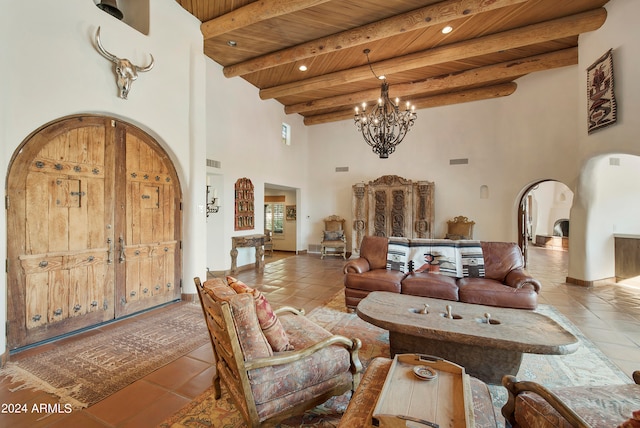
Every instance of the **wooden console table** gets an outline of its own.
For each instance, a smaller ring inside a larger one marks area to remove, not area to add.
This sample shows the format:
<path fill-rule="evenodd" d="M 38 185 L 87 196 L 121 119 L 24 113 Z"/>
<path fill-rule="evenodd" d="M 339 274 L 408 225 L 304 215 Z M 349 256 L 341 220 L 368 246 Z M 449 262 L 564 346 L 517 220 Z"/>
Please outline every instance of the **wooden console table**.
<path fill-rule="evenodd" d="M 264 253 L 264 243 L 265 235 L 261 234 L 249 235 L 232 237 L 232 250 L 230 251 L 232 263 L 231 266 L 231 274 L 237 274 L 237 262 L 238 248 L 255 247 L 255 267 L 260 273 L 264 272 L 264 261 L 263 257 Z"/>

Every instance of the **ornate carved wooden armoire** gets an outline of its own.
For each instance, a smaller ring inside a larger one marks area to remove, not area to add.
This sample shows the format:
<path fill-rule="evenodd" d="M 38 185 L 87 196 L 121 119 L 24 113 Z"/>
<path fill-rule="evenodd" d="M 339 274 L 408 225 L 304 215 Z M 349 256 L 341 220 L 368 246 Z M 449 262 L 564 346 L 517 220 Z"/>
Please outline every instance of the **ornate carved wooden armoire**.
<path fill-rule="evenodd" d="M 362 238 L 367 235 L 414 238 L 432 238 L 432 228 L 434 220 L 434 182 L 420 181 L 415 182 L 395 175 L 385 175 L 367 184 L 359 183 L 353 186 L 352 212 L 353 216 L 352 247 L 354 254 L 359 254 Z"/>

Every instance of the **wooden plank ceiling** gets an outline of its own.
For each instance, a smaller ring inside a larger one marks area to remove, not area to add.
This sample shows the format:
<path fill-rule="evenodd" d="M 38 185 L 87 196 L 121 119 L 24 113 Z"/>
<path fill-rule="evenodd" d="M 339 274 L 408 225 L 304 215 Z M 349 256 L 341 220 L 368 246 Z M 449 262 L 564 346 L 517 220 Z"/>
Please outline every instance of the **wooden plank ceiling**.
<path fill-rule="evenodd" d="M 419 109 L 510 95 L 516 90 L 516 79 L 529 73 L 578 63 L 578 35 L 598 29 L 606 19 L 605 0 L 259 0 L 175 0 L 201 21 L 205 54 L 223 67 L 224 74 L 229 78 L 241 77 L 258 88 L 261 99 L 275 99 L 284 105 L 286 113 L 300 113 L 307 125 L 317 124 L 352 118 L 355 106 L 365 101 L 370 104 L 380 97 L 380 82 L 374 75 L 384 75 L 389 83 L 391 97 L 411 101 Z M 447 35 L 441 31 L 447 24 L 454 29 Z M 370 67 L 364 53 L 369 48 Z M 306 71 L 299 71 L 304 64 Z"/>

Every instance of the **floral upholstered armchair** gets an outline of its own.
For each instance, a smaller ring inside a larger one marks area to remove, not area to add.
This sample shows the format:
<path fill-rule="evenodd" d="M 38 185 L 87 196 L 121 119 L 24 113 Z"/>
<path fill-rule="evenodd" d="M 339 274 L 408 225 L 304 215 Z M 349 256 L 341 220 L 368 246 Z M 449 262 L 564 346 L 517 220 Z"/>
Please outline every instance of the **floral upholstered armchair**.
<path fill-rule="evenodd" d="M 324 219 L 325 226 L 324 229 L 321 244 L 321 260 L 327 255 L 331 255 L 342 256 L 346 261 L 346 238 L 344 229 L 345 219 L 342 218 L 336 215 L 332 215 Z M 331 252 L 327 252 L 330 248 Z"/>
<path fill-rule="evenodd" d="M 249 427 L 267 427 L 274 426 L 287 417 L 301 413 L 322 403 L 332 396 L 340 395 L 357 387 L 362 369 L 358 356 L 362 341 L 332 334 L 305 317 L 303 311 L 288 307 L 273 311 L 262 293 L 231 277 L 227 277 L 228 283 L 219 278 L 209 280 L 202 284 L 199 278 L 194 278 L 216 359 L 216 373 L 213 380 L 216 400 L 221 397 L 221 381 L 227 389 L 231 398 Z"/>
<path fill-rule="evenodd" d="M 533 381 L 519 381 L 513 376 L 503 376 L 502 383 L 508 392 L 508 400 L 501 411 L 509 428 L 536 428 L 571 427 L 588 428 L 593 427 L 632 428 L 640 425 L 640 371 L 635 371 L 632 376 L 636 384 L 566 387 L 551 390 Z"/>

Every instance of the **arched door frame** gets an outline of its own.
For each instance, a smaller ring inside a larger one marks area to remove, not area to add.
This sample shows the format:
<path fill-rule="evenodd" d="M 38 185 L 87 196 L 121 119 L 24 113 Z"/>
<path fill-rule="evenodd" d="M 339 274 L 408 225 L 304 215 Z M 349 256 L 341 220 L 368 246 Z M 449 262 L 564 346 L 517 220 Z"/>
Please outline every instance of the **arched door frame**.
<path fill-rule="evenodd" d="M 171 288 L 179 287 L 179 281 L 173 279 L 182 277 L 182 256 L 180 251 L 182 238 L 182 216 L 181 212 L 182 190 L 176 168 L 173 161 L 165 149 L 151 133 L 145 131 L 139 127 L 124 120 L 107 115 L 83 114 L 77 114 L 59 118 L 45 124 L 35 130 L 24 139 L 16 149 L 13 154 L 7 170 L 7 175 L 5 179 L 5 188 L 9 189 L 14 176 L 19 172 L 22 174 L 25 167 L 31 162 L 38 152 L 39 147 L 43 147 L 43 144 L 47 144 L 41 135 L 48 132 L 54 134 L 58 132 L 64 132 L 64 128 L 71 126 L 72 129 L 74 121 L 80 124 L 84 122 L 100 121 L 106 125 L 106 137 L 111 139 L 115 138 L 116 143 L 110 150 L 113 155 L 113 150 L 120 150 L 128 146 L 129 135 L 142 141 L 155 153 L 156 164 L 160 163 L 165 165 L 163 171 L 163 177 L 169 182 L 173 181 L 172 188 L 172 194 L 167 194 L 166 201 L 175 207 L 170 217 L 172 234 L 175 238 L 178 245 L 173 253 L 168 251 L 167 247 L 163 248 L 170 258 L 175 260 L 170 268 L 174 270 L 169 273 L 169 277 L 173 278 Z M 10 299 L 16 299 L 20 300 L 20 293 L 15 293 L 12 296 L 11 290 L 19 290 L 14 283 L 13 277 L 19 267 L 15 260 L 7 260 L 11 267 L 11 271 L 8 266 L 6 277 L 7 280 L 8 304 Z M 109 173 L 104 173 L 121 177 L 126 176 L 128 168 L 125 168 L 122 154 L 118 154 L 115 159 L 115 170 Z M 31 341 L 13 340 L 14 344 L 21 344 L 30 343 L 47 338 L 45 333 L 36 333 Z M 18 218 L 15 214 L 11 215 L 9 209 L 7 217 L 7 228 L 11 228 L 13 223 Z M 119 312 L 116 308 L 116 315 L 120 312 L 120 316 L 136 311 L 137 305 Z M 18 319 L 22 319 L 21 315 L 24 315 L 23 310 L 16 311 L 11 312 L 18 315 Z M 10 246 L 10 234 L 8 234 L 6 243 L 8 255 Z M 8 338 L 24 337 L 20 334 L 9 334 Z M 78 164 L 76 171 L 79 175 L 83 169 L 79 166 L 85 164 Z M 113 191 L 113 188 L 105 188 L 105 195 Z M 18 198 L 14 201 L 9 202 L 9 197 L 7 197 L 7 205 L 12 202 L 18 203 Z M 96 318 L 93 322 L 100 323 L 101 319 L 93 317 L 91 319 Z M 151 173 L 157 181 L 158 177 Z M 12 308 L 18 302 L 13 302 Z M 61 163 L 61 171 L 64 169 Z M 58 331 L 55 328 L 51 331 Z M 150 165 L 150 161 L 145 163 Z M 18 182 L 14 182 L 13 187 Z M 95 261 L 92 257 L 90 261 Z M 43 336 L 39 339 L 39 335 Z"/>
<path fill-rule="evenodd" d="M 543 180 L 538 180 L 530 184 L 522 191 L 519 199 L 517 216 L 518 234 L 518 246 L 520 247 L 523 254 L 526 266 L 528 262 L 528 244 L 529 240 L 527 224 L 528 207 L 527 198 L 530 192 L 542 183 L 549 182 L 558 182 L 558 180 L 550 179 L 541 179 Z"/>

